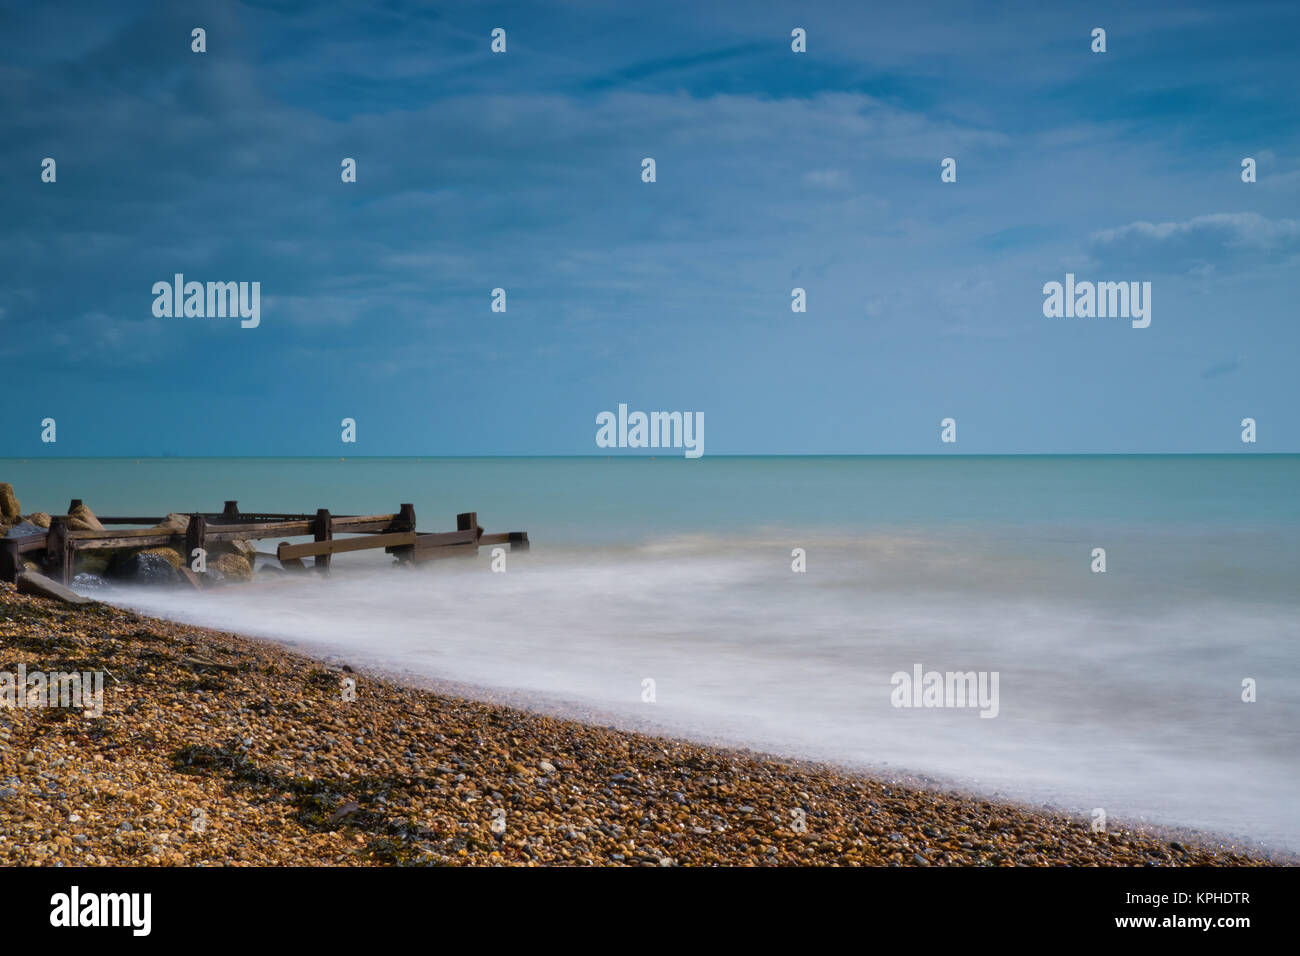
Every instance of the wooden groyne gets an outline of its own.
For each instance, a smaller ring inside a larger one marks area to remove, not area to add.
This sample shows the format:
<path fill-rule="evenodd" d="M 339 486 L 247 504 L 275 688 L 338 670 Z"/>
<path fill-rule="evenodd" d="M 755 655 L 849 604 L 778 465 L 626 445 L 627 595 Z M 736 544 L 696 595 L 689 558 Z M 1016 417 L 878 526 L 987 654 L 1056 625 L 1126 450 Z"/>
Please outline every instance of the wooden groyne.
<path fill-rule="evenodd" d="M 96 527 L 85 528 L 86 521 L 77 521 L 78 513 L 88 513 L 80 499 L 72 499 L 66 515 L 51 516 L 48 530 L 0 540 L 0 579 L 13 582 L 28 562 L 38 563 L 45 574 L 65 584 L 71 583 L 78 552 L 134 552 L 151 548 L 169 548 L 184 556 L 187 565 L 179 570 L 197 586 L 200 580 L 192 568 L 196 561 L 201 562 L 211 545 L 311 535 L 314 541 L 298 544 L 281 541 L 275 554 L 285 569 L 303 568 L 303 558 L 313 558 L 314 568 L 327 570 L 334 554 L 382 548 L 404 563 L 476 554 L 482 546 L 509 545 L 512 551 L 529 549 L 528 532 L 485 533 L 474 512 L 457 514 L 455 531 L 422 533 L 417 530 L 414 506 L 403 503 L 395 514 L 335 515 L 325 508 L 312 513 L 241 513 L 235 500 L 226 501 L 222 512 L 172 513 L 163 517 L 119 516 L 90 516 Z M 150 525 L 116 531 L 104 526 Z"/>

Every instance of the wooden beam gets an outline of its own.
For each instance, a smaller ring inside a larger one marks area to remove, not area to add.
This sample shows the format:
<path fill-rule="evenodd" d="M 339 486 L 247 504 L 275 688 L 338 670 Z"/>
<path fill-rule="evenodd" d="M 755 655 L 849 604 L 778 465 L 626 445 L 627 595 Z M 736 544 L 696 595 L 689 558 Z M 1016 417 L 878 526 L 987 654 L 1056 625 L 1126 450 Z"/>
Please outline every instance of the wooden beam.
<path fill-rule="evenodd" d="M 335 532 L 348 531 L 355 531 L 366 530 L 372 525 L 381 525 L 385 529 L 390 529 L 400 515 L 388 514 L 378 514 L 376 515 L 350 516 L 333 516 L 333 527 Z M 393 531 L 414 530 L 413 526 L 409 528 L 392 528 Z"/>
<path fill-rule="evenodd" d="M 69 537 L 73 542 L 80 542 L 92 539 L 100 540 L 117 541 L 121 542 L 121 546 L 133 546 L 137 539 L 156 537 L 160 535 L 167 536 L 177 534 L 177 532 L 161 531 L 156 528 L 120 530 L 111 531 L 105 530 L 75 530 L 67 532 Z"/>
<path fill-rule="evenodd" d="M 511 544 L 511 551 L 524 551 L 529 550 L 529 544 L 527 532 L 504 532 L 500 533 L 485 533 L 479 536 L 478 543 L 480 547 L 492 545 Z"/>
<path fill-rule="evenodd" d="M 466 544 L 477 544 L 478 538 L 477 529 L 468 529 L 452 532 L 415 534 L 414 539 L 414 546 L 416 551 Z"/>
<path fill-rule="evenodd" d="M 305 557 L 337 554 L 383 547 L 409 546 L 415 543 L 416 534 L 408 532 L 371 535 L 352 538 L 337 538 L 295 545 L 283 542 L 277 547 L 277 556 L 281 562 Z"/>
<path fill-rule="evenodd" d="M 233 525 L 215 524 L 209 527 L 207 534 L 209 540 L 216 541 L 242 540 L 313 534 L 314 519 L 299 521 L 264 522 Z"/>
<path fill-rule="evenodd" d="M 69 543 L 75 551 L 97 549 L 122 549 L 180 545 L 184 544 L 184 533 L 160 531 L 155 529 L 146 534 L 123 537 L 116 534 L 105 537 L 103 532 L 69 532 Z M 79 535 L 100 535 L 97 537 L 83 537 Z"/>
<path fill-rule="evenodd" d="M 471 541 L 465 543 L 413 550 L 412 559 L 416 564 L 431 560 L 461 557 L 474 557 L 478 551 L 478 546 L 476 542 Z"/>
<path fill-rule="evenodd" d="M 39 533 L 20 537 L 0 539 L 17 547 L 18 554 L 33 552 L 46 550 L 48 534 L 46 530 Z"/>

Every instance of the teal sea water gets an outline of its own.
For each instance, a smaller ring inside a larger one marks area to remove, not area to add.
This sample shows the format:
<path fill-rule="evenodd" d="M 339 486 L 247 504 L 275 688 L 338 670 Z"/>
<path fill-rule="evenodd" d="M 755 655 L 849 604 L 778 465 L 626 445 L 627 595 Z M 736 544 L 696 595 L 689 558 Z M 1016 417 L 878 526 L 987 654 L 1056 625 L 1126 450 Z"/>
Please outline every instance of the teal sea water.
<path fill-rule="evenodd" d="M 491 572 L 489 556 L 395 572 L 375 553 L 338 556 L 332 575 L 205 593 L 121 590 L 112 600 L 153 613 L 284 641 L 421 676 L 504 689 L 635 725 L 889 771 L 915 772 L 985 792 L 1108 817 L 1190 826 L 1277 848 L 1300 849 L 1300 499 L 1300 456 L 783 458 L 213 459 L 3 459 L 0 480 L 12 481 L 26 509 L 61 513 L 75 496 L 103 515 L 218 509 L 229 498 L 246 510 L 374 513 L 413 502 L 421 530 L 450 530 L 457 512 L 475 510 L 488 531 L 528 530 L 534 550 L 509 556 L 505 574 Z M 998 673 L 998 716 L 983 719 L 978 708 L 893 706 L 891 677 L 919 665 L 925 670 Z M 1096 547 L 1106 549 L 1106 573 L 1092 571 Z M 1257 701 L 1242 701 L 1244 679 L 1257 682 Z M 790 569 L 796 547 L 806 554 L 806 573 Z M 655 701 L 643 700 L 644 680 L 654 680 Z"/>

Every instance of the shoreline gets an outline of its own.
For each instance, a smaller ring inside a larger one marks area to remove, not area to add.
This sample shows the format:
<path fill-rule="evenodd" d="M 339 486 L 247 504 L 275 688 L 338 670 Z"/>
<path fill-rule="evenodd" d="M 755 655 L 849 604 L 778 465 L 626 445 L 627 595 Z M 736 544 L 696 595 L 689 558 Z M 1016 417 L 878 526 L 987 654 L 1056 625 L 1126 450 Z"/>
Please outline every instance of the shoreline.
<path fill-rule="evenodd" d="M 1110 820 L 1109 832 L 1093 833 L 1086 819 L 959 791 L 899 772 L 903 783 L 853 769 L 569 720 L 522 707 L 519 695 L 437 681 L 399 682 L 392 676 L 330 663 L 273 642 L 153 618 L 104 604 L 68 606 L 21 594 L 0 582 L 0 670 L 105 670 L 103 716 L 89 719 L 65 709 L 0 708 L 0 865 L 735 865 L 1262 865 L 1295 863 L 1291 854 L 1243 846 L 1212 834 Z M 355 701 L 343 701 L 342 683 L 355 680 Z"/>

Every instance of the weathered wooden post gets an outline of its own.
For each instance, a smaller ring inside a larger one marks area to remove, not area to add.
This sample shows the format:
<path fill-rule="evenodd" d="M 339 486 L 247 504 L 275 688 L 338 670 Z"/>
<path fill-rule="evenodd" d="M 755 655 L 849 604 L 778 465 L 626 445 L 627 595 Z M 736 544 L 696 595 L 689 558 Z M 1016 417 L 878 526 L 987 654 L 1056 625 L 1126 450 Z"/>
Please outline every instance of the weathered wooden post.
<path fill-rule="evenodd" d="M 239 513 L 237 505 L 237 501 L 231 500 L 225 500 L 222 517 L 227 518 L 237 518 Z"/>
<path fill-rule="evenodd" d="M 416 519 L 413 504 L 404 503 L 399 506 L 399 513 L 394 517 L 389 530 L 393 532 L 406 532 L 415 533 Z M 392 548 L 391 552 L 396 560 L 405 564 L 412 562 L 414 551 L 414 545 L 409 546 Z"/>
<path fill-rule="evenodd" d="M 69 533 L 66 516 L 53 516 L 47 538 L 45 567 L 54 575 L 55 579 L 66 585 L 71 584 L 73 573 L 73 548 Z M 73 504 L 80 504 L 78 500 Z"/>
<path fill-rule="evenodd" d="M 17 575 L 24 569 L 17 539 L 5 538 L 0 540 L 0 580 L 12 582 L 16 580 Z"/>
<path fill-rule="evenodd" d="M 190 513 L 185 538 L 185 552 L 183 556 L 184 566 L 192 568 L 194 559 L 194 552 L 197 548 L 206 550 L 205 540 L 206 534 L 206 519 L 202 514 Z"/>
<path fill-rule="evenodd" d="M 70 514 L 77 509 L 83 506 L 83 502 L 82 499 L 72 499 L 68 507 L 68 514 Z"/>
<path fill-rule="evenodd" d="M 413 504 L 407 503 L 400 504 L 399 512 L 393 523 L 393 530 L 404 532 L 415 532 L 416 528 L 416 519 Z"/>
<path fill-rule="evenodd" d="M 313 525 L 314 541 L 319 542 L 333 540 L 332 519 L 328 509 L 318 509 Z M 327 553 L 314 556 L 314 566 L 325 571 L 329 570 L 331 556 Z"/>

